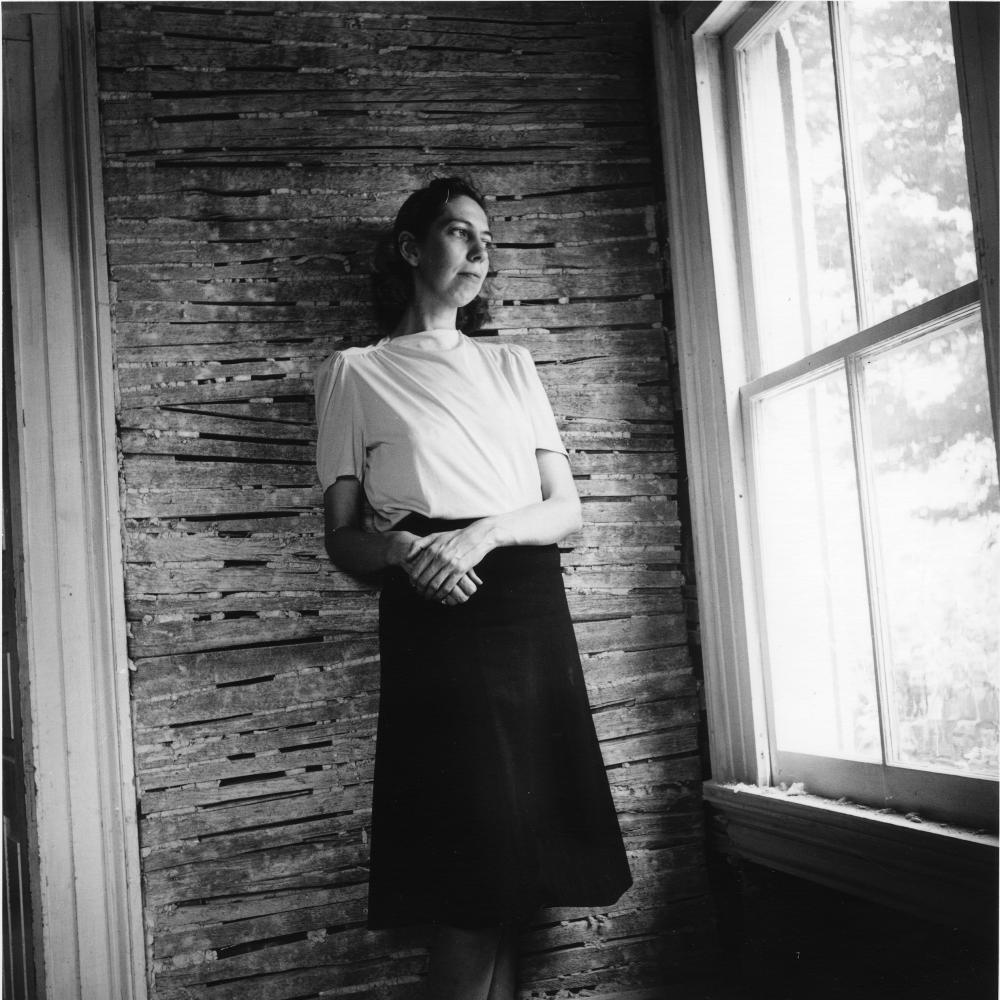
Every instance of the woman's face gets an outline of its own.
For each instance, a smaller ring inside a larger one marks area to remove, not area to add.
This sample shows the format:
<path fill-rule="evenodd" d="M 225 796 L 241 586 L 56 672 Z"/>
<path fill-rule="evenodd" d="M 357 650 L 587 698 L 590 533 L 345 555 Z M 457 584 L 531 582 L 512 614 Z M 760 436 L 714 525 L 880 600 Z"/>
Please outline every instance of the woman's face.
<path fill-rule="evenodd" d="M 488 251 L 492 239 L 486 214 L 473 199 L 463 195 L 451 199 L 431 225 L 425 237 L 419 241 L 405 235 L 400 244 L 403 255 L 413 266 L 415 296 L 417 300 L 457 308 L 467 305 L 478 295 L 489 268 Z"/>

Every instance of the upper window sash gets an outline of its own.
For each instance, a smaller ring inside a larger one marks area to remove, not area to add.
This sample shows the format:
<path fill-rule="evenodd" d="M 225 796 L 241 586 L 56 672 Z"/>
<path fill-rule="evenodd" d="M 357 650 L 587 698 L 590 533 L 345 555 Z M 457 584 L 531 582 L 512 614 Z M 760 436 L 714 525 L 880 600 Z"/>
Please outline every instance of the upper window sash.
<path fill-rule="evenodd" d="M 735 234 L 738 247 L 747 380 L 772 371 L 908 308 L 911 302 L 932 299 L 977 278 L 966 168 L 961 154 L 965 129 L 959 129 L 958 78 L 948 83 L 953 52 L 941 30 L 951 31 L 946 17 L 928 7 L 914 29 L 922 46 L 931 46 L 931 69 L 898 69 L 893 45 L 903 26 L 891 7 L 870 15 L 847 4 L 752 4 L 721 36 L 722 80 L 730 137 Z M 930 161 L 922 151 L 923 133 L 902 118 L 917 98 L 926 99 L 936 127 L 952 137 Z M 892 97 L 891 114 L 872 111 L 855 89 L 884 83 Z M 927 249 L 903 263 L 904 242 L 915 237 Z M 934 167 L 934 179 L 921 173 L 926 161 Z"/>

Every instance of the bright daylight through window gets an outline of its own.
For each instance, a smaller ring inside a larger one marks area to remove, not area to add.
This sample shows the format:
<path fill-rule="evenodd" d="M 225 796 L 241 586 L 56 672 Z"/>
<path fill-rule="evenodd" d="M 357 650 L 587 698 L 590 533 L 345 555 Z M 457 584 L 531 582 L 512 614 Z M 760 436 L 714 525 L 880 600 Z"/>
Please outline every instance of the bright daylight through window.
<path fill-rule="evenodd" d="M 739 21 L 726 38 L 732 116 L 739 126 L 736 172 L 749 379 L 741 391 L 754 521 L 761 643 L 774 780 L 804 780 L 811 789 L 836 770 L 834 791 L 877 803 L 892 770 L 912 788 L 946 775 L 991 780 L 998 776 L 998 663 L 1000 659 L 1000 508 L 963 132 L 948 4 L 934 2 L 785 4 L 749 25 Z"/>

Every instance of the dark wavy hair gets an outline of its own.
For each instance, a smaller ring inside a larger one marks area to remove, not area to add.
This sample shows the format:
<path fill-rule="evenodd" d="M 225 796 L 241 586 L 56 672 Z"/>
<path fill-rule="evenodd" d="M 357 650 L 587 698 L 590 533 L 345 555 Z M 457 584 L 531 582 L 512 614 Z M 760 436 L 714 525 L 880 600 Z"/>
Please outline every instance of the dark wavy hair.
<path fill-rule="evenodd" d="M 418 240 L 422 240 L 449 200 L 463 195 L 472 199 L 488 214 L 484 197 L 468 180 L 460 177 L 434 178 L 428 185 L 412 193 L 401 206 L 391 230 L 382 237 L 376 251 L 372 276 L 372 291 L 376 322 L 385 335 L 391 334 L 405 311 L 413 295 L 412 268 L 402 257 L 399 247 L 399 236 L 408 231 Z M 456 326 L 464 333 L 474 332 L 484 325 L 488 316 L 487 300 L 482 289 L 475 299 L 457 311 Z"/>

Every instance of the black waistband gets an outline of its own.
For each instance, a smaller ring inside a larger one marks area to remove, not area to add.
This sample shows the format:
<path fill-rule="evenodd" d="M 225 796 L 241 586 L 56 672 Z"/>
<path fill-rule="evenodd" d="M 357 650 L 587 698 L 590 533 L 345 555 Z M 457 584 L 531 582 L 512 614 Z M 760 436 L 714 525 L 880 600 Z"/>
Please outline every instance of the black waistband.
<path fill-rule="evenodd" d="M 451 519 L 433 518 L 417 513 L 410 513 L 392 526 L 392 530 L 407 531 L 422 537 L 432 533 L 457 530 L 466 527 L 480 518 Z"/>

